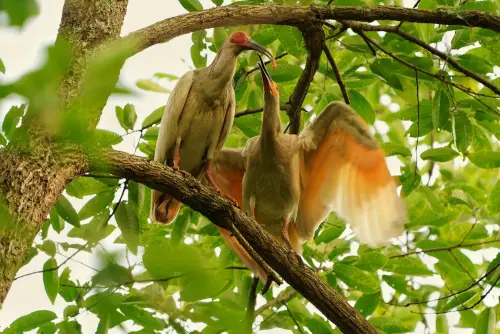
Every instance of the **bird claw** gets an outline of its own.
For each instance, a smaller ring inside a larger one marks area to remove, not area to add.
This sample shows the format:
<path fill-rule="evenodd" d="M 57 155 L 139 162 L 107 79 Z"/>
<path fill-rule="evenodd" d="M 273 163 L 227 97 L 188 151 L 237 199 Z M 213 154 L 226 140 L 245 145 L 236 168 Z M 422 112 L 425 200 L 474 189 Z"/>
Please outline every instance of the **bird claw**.
<path fill-rule="evenodd" d="M 218 190 L 218 193 L 222 196 L 223 196 L 229 200 L 232 204 L 233 205 L 238 208 L 241 209 L 241 208 L 237 201 L 230 195 L 222 192 L 223 191 Z"/>
<path fill-rule="evenodd" d="M 192 176 L 189 172 L 181 169 L 177 166 L 173 165 L 175 166 L 171 167 L 175 170 L 174 171 L 178 172 L 184 175 L 185 176 Z"/>

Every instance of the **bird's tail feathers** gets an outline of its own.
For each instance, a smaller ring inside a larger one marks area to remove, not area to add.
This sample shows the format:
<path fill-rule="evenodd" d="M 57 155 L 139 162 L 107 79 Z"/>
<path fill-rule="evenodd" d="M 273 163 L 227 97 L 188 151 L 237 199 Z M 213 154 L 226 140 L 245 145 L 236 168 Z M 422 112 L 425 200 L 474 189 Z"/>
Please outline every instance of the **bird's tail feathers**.
<path fill-rule="evenodd" d="M 151 218 L 153 222 L 163 224 L 168 224 L 172 222 L 176 217 L 180 210 L 181 202 L 178 201 L 171 196 L 160 192 L 155 190 L 152 191 L 151 210 Z"/>

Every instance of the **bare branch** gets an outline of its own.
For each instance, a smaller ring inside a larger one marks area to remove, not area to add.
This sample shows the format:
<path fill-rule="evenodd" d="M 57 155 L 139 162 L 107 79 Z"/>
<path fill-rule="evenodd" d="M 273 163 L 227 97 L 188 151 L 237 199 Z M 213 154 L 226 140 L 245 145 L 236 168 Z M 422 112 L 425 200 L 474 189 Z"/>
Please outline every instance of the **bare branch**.
<path fill-rule="evenodd" d="M 324 49 L 324 51 L 327 58 L 331 66 L 343 96 L 344 100 L 346 104 L 350 104 L 350 102 L 346 89 L 345 84 L 344 84 L 338 68 L 332 55 L 328 47 L 325 44 Z"/>
<path fill-rule="evenodd" d="M 230 203 L 228 199 L 219 195 L 215 189 L 202 185 L 197 179 L 176 173 L 173 169 L 156 162 L 150 162 L 146 159 L 122 152 L 107 150 L 89 152 L 91 161 L 91 171 L 107 172 L 138 182 L 172 196 L 177 200 L 189 206 L 202 214 L 218 226 L 230 231 L 233 224 L 250 243 L 252 247 L 262 258 L 268 264 L 296 290 L 300 293 L 341 330 L 346 333 L 376 333 L 375 328 L 336 291 L 314 273 L 312 269 L 298 260 L 296 256 L 290 256 L 290 251 L 274 239 L 263 227 Z"/>
<path fill-rule="evenodd" d="M 287 103 L 287 112 L 290 122 L 290 134 L 298 134 L 300 129 L 300 118 L 301 108 L 308 91 L 310 85 L 314 78 L 316 72 L 319 67 L 320 59 L 325 43 L 324 33 L 321 25 L 301 25 L 300 28 L 302 32 L 308 53 L 304 70 L 299 78 L 295 87 Z"/>
<path fill-rule="evenodd" d="M 199 30 L 224 26 L 226 27 L 253 24 L 270 24 L 293 25 L 308 24 L 319 19 L 352 20 L 370 22 L 376 20 L 386 20 L 454 25 L 459 25 L 469 27 L 481 27 L 500 32 L 500 16 L 481 11 L 451 11 L 446 9 L 426 10 L 389 6 L 372 6 L 369 11 L 362 7 L 346 6 L 257 5 L 230 5 L 190 13 L 163 20 L 128 35 L 121 40 L 125 42 L 135 43 L 136 47 L 134 52 L 137 53 L 153 45 L 166 42 L 178 36 Z"/>
<path fill-rule="evenodd" d="M 414 251 L 402 254 L 390 256 L 390 258 L 395 258 L 406 257 L 406 256 L 419 254 L 428 253 L 451 250 L 457 248 L 466 248 L 471 247 L 488 244 L 495 243 L 500 243 L 500 240 L 488 240 L 486 241 L 474 243 L 466 244 L 461 243 L 456 245 L 444 247 L 440 247 L 425 249 L 417 251 Z"/>

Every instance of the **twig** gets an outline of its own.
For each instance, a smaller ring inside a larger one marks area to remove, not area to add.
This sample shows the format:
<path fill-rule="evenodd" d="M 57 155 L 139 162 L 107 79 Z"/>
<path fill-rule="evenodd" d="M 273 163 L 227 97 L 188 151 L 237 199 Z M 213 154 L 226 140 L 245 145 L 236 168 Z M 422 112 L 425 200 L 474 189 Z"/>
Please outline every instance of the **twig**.
<path fill-rule="evenodd" d="M 375 56 L 376 56 L 376 52 L 372 46 L 371 45 L 368 37 L 362 30 L 355 28 L 350 28 L 352 29 L 362 38 L 371 51 L 371 53 Z"/>
<path fill-rule="evenodd" d="M 58 270 L 75 256 L 89 245 L 89 244 L 88 240 L 85 244 L 74 252 L 68 257 L 60 264 L 55 267 L 44 270 L 36 271 L 18 276 L 18 277 L 14 278 L 14 280 L 40 273 L 48 272 L 52 271 L 56 271 Z M 124 184 L 123 190 L 119 199 L 107 220 L 106 224 L 108 223 L 111 218 L 115 214 L 116 210 L 122 199 L 124 194 L 127 187 L 128 179 Z"/>
<path fill-rule="evenodd" d="M 490 81 L 484 78 L 463 66 L 447 54 L 429 45 L 423 41 L 404 31 L 400 30 L 398 26 L 384 26 L 380 25 L 378 26 L 349 21 L 347 22 L 341 22 L 351 28 L 366 31 L 382 31 L 395 34 L 427 50 L 428 52 L 437 56 L 452 66 L 457 70 L 467 76 L 472 78 L 487 87 L 499 96 L 500 94 L 500 88 L 495 85 Z"/>
<path fill-rule="evenodd" d="M 415 151 L 415 177 L 417 176 L 418 172 L 418 149 L 420 133 L 420 110 L 419 89 L 418 72 L 419 71 L 415 70 L 416 89 L 417 109 L 417 133 Z"/>
<path fill-rule="evenodd" d="M 302 329 L 295 318 L 293 314 L 289 308 L 286 302 L 283 302 L 283 304 L 286 308 L 295 325 L 297 326 L 299 332 L 302 334 L 304 333 Z"/>
<path fill-rule="evenodd" d="M 427 304 L 427 303 L 437 301 L 444 300 L 467 291 L 473 288 L 474 286 L 479 285 L 479 283 L 492 273 L 498 268 L 500 267 L 500 263 L 493 268 L 487 272 L 480 278 L 472 284 L 466 288 L 463 289 L 452 294 L 437 298 L 424 301 L 414 302 L 410 302 L 405 304 L 401 304 L 387 303 L 393 306 L 406 307 L 408 307 L 412 305 Z M 500 274 L 497 280 L 500 279 Z M 495 286 L 496 283 L 492 285 Z M 484 299 L 483 297 L 481 300 Z"/>
<path fill-rule="evenodd" d="M 331 66 L 343 96 L 344 100 L 346 104 L 350 104 L 350 101 L 347 93 L 346 88 L 341 77 L 339 70 L 331 53 L 329 49 L 325 44 L 323 50 Z"/>
<path fill-rule="evenodd" d="M 421 0 L 419 0 L 414 4 L 413 8 L 415 9 L 417 7 Z M 401 22 L 397 25 L 397 29 L 399 29 L 404 22 L 405 21 L 399 21 Z"/>
<path fill-rule="evenodd" d="M 249 294 L 247 307 L 245 321 L 245 329 L 247 329 L 250 334 L 252 333 L 252 329 L 255 316 L 255 309 L 257 294 L 257 289 L 259 281 L 259 277 L 253 277 L 249 291 Z"/>
<path fill-rule="evenodd" d="M 444 247 L 440 247 L 425 249 L 417 251 L 414 251 L 402 254 L 390 256 L 389 258 L 395 258 L 406 257 L 406 256 L 419 254 L 437 252 L 442 251 L 446 251 L 457 248 L 464 248 L 471 247 L 493 243 L 500 243 L 500 240 L 487 240 L 489 241 L 477 242 L 479 243 L 463 244 L 459 244 L 451 246 Z"/>
<path fill-rule="evenodd" d="M 494 113 L 500 116 L 500 112 L 496 111 L 476 97 L 478 96 L 482 96 L 495 98 L 497 97 L 484 94 L 472 92 L 470 89 L 456 83 L 446 80 L 442 76 L 434 74 L 426 70 L 420 68 L 404 60 L 383 48 L 376 42 L 368 37 L 367 36 L 368 41 L 373 45 L 392 58 L 410 68 L 435 78 L 445 83 L 449 84 L 476 99 Z"/>
<path fill-rule="evenodd" d="M 275 298 L 269 301 L 256 310 L 255 315 L 255 316 L 259 315 L 271 307 L 281 303 L 289 301 L 289 300 L 297 294 L 297 290 L 291 289 L 290 290 L 283 292 Z"/>

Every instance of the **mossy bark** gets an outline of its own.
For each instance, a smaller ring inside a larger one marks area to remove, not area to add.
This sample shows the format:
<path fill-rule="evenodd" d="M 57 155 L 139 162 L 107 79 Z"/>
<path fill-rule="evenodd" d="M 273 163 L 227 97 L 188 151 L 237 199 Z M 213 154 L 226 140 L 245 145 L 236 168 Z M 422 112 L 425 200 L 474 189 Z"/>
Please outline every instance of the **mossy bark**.
<path fill-rule="evenodd" d="M 7 147 L 0 151 L 0 203 L 5 209 L 0 211 L 0 305 L 4 301 L 17 272 L 22 265 L 36 236 L 52 207 L 71 179 L 85 172 L 88 166 L 83 154 L 75 147 L 55 142 L 39 125 L 44 124 L 31 115 L 23 121 L 23 128 L 28 129 L 27 141 L 10 143 Z M 57 42 L 64 40 L 69 43 L 71 50 L 71 60 L 59 88 L 59 96 L 64 112 L 69 112 L 68 107 L 79 98 L 83 79 L 91 59 L 99 49 L 109 42 L 118 39 L 126 12 L 128 0 L 66 0 L 63 11 Z M 108 96 L 104 96 L 98 101 L 93 101 L 88 127 L 95 129 Z M 117 83 L 119 72 L 116 72 L 110 81 Z"/>

